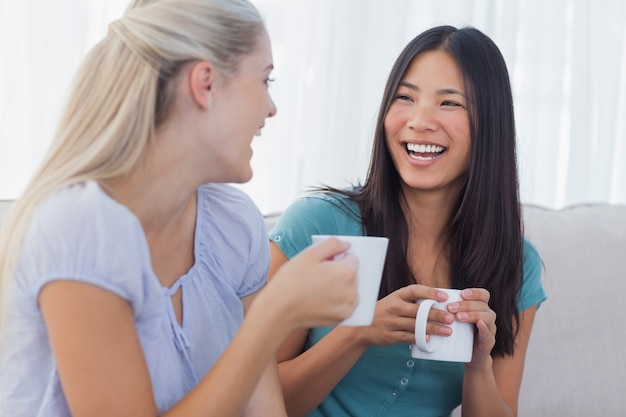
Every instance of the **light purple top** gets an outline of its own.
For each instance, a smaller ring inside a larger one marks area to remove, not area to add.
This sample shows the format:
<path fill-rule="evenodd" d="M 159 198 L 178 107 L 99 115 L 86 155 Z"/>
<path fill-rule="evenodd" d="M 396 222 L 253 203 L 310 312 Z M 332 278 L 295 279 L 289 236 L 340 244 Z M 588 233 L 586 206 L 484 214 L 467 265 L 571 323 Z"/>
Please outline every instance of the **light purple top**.
<path fill-rule="evenodd" d="M 198 205 L 195 239 L 195 265 L 170 288 L 161 286 L 152 269 L 149 250 L 140 222 L 128 209 L 106 195 L 95 181 L 72 186 L 57 192 L 39 206 L 27 231 L 14 285 L 11 289 L 3 344 L 0 350 L 0 416 L 23 417 L 57 417 L 70 416 L 38 303 L 38 295 L 44 285 L 58 279 L 70 279 L 87 283 L 106 289 L 128 301 L 132 307 L 137 329 L 151 377 L 154 394 L 160 413 L 169 408 L 194 386 L 212 366 L 232 338 L 244 317 L 240 298 L 259 290 L 265 284 L 269 266 L 269 245 L 262 215 L 247 195 L 232 186 L 221 184 L 204 185 L 198 189 Z M 183 326 L 177 324 L 170 296 L 182 286 Z"/>

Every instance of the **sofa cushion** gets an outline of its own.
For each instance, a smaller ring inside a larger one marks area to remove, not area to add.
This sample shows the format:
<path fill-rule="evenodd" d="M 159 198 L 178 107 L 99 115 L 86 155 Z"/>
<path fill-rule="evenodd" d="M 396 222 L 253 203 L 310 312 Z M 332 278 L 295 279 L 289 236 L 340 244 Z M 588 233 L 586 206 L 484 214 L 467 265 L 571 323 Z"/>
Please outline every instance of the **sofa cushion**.
<path fill-rule="evenodd" d="M 8 211 L 10 207 L 12 202 L 8 200 L 0 200 L 0 224 L 2 224 L 2 222 Z"/>
<path fill-rule="evenodd" d="M 537 313 L 529 345 L 519 402 L 519 417 L 565 416 L 617 416 L 626 413 L 626 354 L 626 304 L 624 300 L 626 293 L 626 206 L 598 204 L 576 206 L 560 210 L 551 210 L 534 206 L 524 206 L 524 220 L 527 236 L 537 247 L 545 266 L 544 285 L 549 297 Z"/>

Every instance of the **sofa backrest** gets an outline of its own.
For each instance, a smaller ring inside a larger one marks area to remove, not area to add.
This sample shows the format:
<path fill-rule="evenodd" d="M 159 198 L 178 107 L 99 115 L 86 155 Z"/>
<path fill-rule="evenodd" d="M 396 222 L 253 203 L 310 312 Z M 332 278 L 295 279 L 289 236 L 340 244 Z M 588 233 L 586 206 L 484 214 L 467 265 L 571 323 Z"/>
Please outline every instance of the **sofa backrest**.
<path fill-rule="evenodd" d="M 537 312 L 528 350 L 519 403 L 519 417 L 590 416 L 626 416 L 626 289 L 626 206 L 598 204 L 576 206 L 561 210 L 549 210 L 533 206 L 524 206 L 524 220 L 527 236 L 537 247 L 545 266 L 544 286 L 548 294 L 548 299 Z"/>
<path fill-rule="evenodd" d="M 2 224 L 2 222 L 11 205 L 12 202 L 8 200 L 0 200 L 0 224 Z"/>

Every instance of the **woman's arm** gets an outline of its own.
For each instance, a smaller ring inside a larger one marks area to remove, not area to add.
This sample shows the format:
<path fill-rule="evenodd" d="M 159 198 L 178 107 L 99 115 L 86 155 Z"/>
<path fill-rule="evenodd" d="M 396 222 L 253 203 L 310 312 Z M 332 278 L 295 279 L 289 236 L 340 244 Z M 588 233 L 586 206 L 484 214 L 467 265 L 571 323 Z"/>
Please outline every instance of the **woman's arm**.
<path fill-rule="evenodd" d="M 377 302 L 373 323 L 369 326 L 337 326 L 317 343 L 303 353 L 303 348 L 309 329 L 299 329 L 289 334 L 278 351 L 279 373 L 288 413 L 291 417 L 304 416 L 317 407 L 354 365 L 369 345 L 390 345 L 398 343 L 412 343 L 414 339 L 414 326 L 417 307 L 414 301 L 420 298 L 431 298 L 444 301 L 446 295 L 432 288 L 420 285 L 410 285 L 398 290 Z M 272 241 L 270 247 L 271 258 L 270 277 L 282 265 L 288 261 L 282 250 Z M 443 316 L 445 312 L 432 310 L 431 319 L 442 323 L 448 322 Z M 428 333 L 444 331 L 444 326 L 429 324 Z"/>
<path fill-rule="evenodd" d="M 243 417 L 287 417 L 283 398 L 277 372 L 277 365 L 275 361 L 270 361 L 264 372 L 247 405 Z M 244 314 L 247 315 L 251 304 L 258 294 L 258 292 L 242 298 L 242 302 L 244 310 Z M 252 346 L 249 349 L 249 354 L 254 355 L 256 347 Z"/>
<path fill-rule="evenodd" d="M 60 280 L 52 282 L 44 286 L 38 298 L 50 339 L 64 393 L 73 416 L 156 416 L 157 412 L 147 367 L 136 330 L 130 305 L 115 294 L 95 286 L 80 282 Z"/>
<path fill-rule="evenodd" d="M 315 409 L 349 371 L 361 356 L 367 346 L 359 341 L 358 328 L 339 326 L 333 330 L 319 342 L 305 352 L 291 357 L 287 356 L 279 356 L 279 373 L 287 410 L 290 417 L 304 416 Z M 299 330 L 290 335 L 281 348 L 281 355 L 288 350 L 301 351 L 306 333 Z"/>
<path fill-rule="evenodd" d="M 334 324 L 350 316 L 356 304 L 355 258 L 349 255 L 338 261 L 330 262 L 326 260 L 346 250 L 347 246 L 333 238 L 304 252 L 279 271 L 273 280 L 257 296 L 235 337 L 207 375 L 182 399 L 162 415 L 168 417 L 240 417 L 261 376 L 275 357 L 276 350 L 283 339 L 289 332 L 301 326 L 321 326 Z M 138 337 L 131 306 L 117 295 L 95 286 L 70 280 L 59 280 L 46 285 L 40 293 L 39 301 L 55 357 L 62 386 L 73 416 L 153 417 L 157 415 L 149 374 Z M 303 285 L 298 278 L 306 278 Z M 249 354 L 253 345 L 254 355 Z"/>
<path fill-rule="evenodd" d="M 40 302 L 49 333 L 65 395 L 73 416 L 106 416 L 131 417 L 156 416 L 157 412 L 149 375 L 135 327 L 131 308 L 126 301 L 107 291 L 87 284 L 70 281 L 56 281 L 43 288 L 40 298 Z M 229 347 L 205 378 L 186 396 L 162 416 L 239 416 L 263 372 L 273 358 L 273 354 L 284 327 L 271 309 L 267 313 L 270 319 L 252 319 L 245 321 Z M 250 356 L 250 349 L 255 346 L 255 354 Z M 277 325 L 270 325 L 274 319 Z"/>
<path fill-rule="evenodd" d="M 462 413 L 464 417 L 478 416 L 482 417 L 497 416 L 517 416 L 518 399 L 522 378 L 527 348 L 536 310 L 536 305 L 520 313 L 520 325 L 518 334 L 515 341 L 515 351 L 512 356 L 500 357 L 493 359 L 489 356 L 483 363 L 476 366 L 470 364 L 465 367 L 463 394 Z M 478 336 L 489 333 L 489 327 L 483 322 L 477 324 L 479 332 Z"/>
<path fill-rule="evenodd" d="M 315 408 L 354 365 L 366 347 L 356 343 L 357 338 L 353 334 L 357 328 L 353 327 L 338 327 L 332 331 L 321 341 L 306 352 L 302 353 L 304 345 L 309 329 L 305 328 L 297 329 L 287 336 L 277 351 L 278 367 L 282 389 L 288 413 L 290 417 L 304 416 Z M 271 280 L 276 271 L 289 260 L 274 242 L 270 242 L 270 249 L 271 259 L 269 276 Z"/>
<path fill-rule="evenodd" d="M 277 367 L 275 361 L 271 361 L 264 372 L 247 405 L 242 417 L 287 417 L 284 402 L 278 377 Z"/>

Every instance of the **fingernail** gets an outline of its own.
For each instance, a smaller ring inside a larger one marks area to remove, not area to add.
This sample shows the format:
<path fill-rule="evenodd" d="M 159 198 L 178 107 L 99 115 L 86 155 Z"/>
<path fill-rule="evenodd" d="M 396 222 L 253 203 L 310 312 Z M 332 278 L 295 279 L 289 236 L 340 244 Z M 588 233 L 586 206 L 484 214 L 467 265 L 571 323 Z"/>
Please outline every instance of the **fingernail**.
<path fill-rule="evenodd" d="M 462 296 L 465 297 L 472 297 L 473 293 L 474 292 L 470 289 L 466 289 L 462 290 Z"/>
<path fill-rule="evenodd" d="M 457 314 L 457 319 L 461 321 L 465 321 L 469 319 L 469 314 L 465 312 L 461 312 Z"/>
<path fill-rule="evenodd" d="M 458 311 L 459 307 L 459 303 L 455 303 L 457 302 L 448 304 L 448 311 L 452 312 L 453 313 Z"/>
<path fill-rule="evenodd" d="M 446 336 L 448 336 L 452 334 L 452 329 L 448 327 L 442 327 L 440 330 L 440 334 Z"/>
<path fill-rule="evenodd" d="M 442 291 L 437 291 L 436 296 L 438 300 L 442 300 L 443 301 L 447 299 L 447 293 L 446 293 Z"/>

